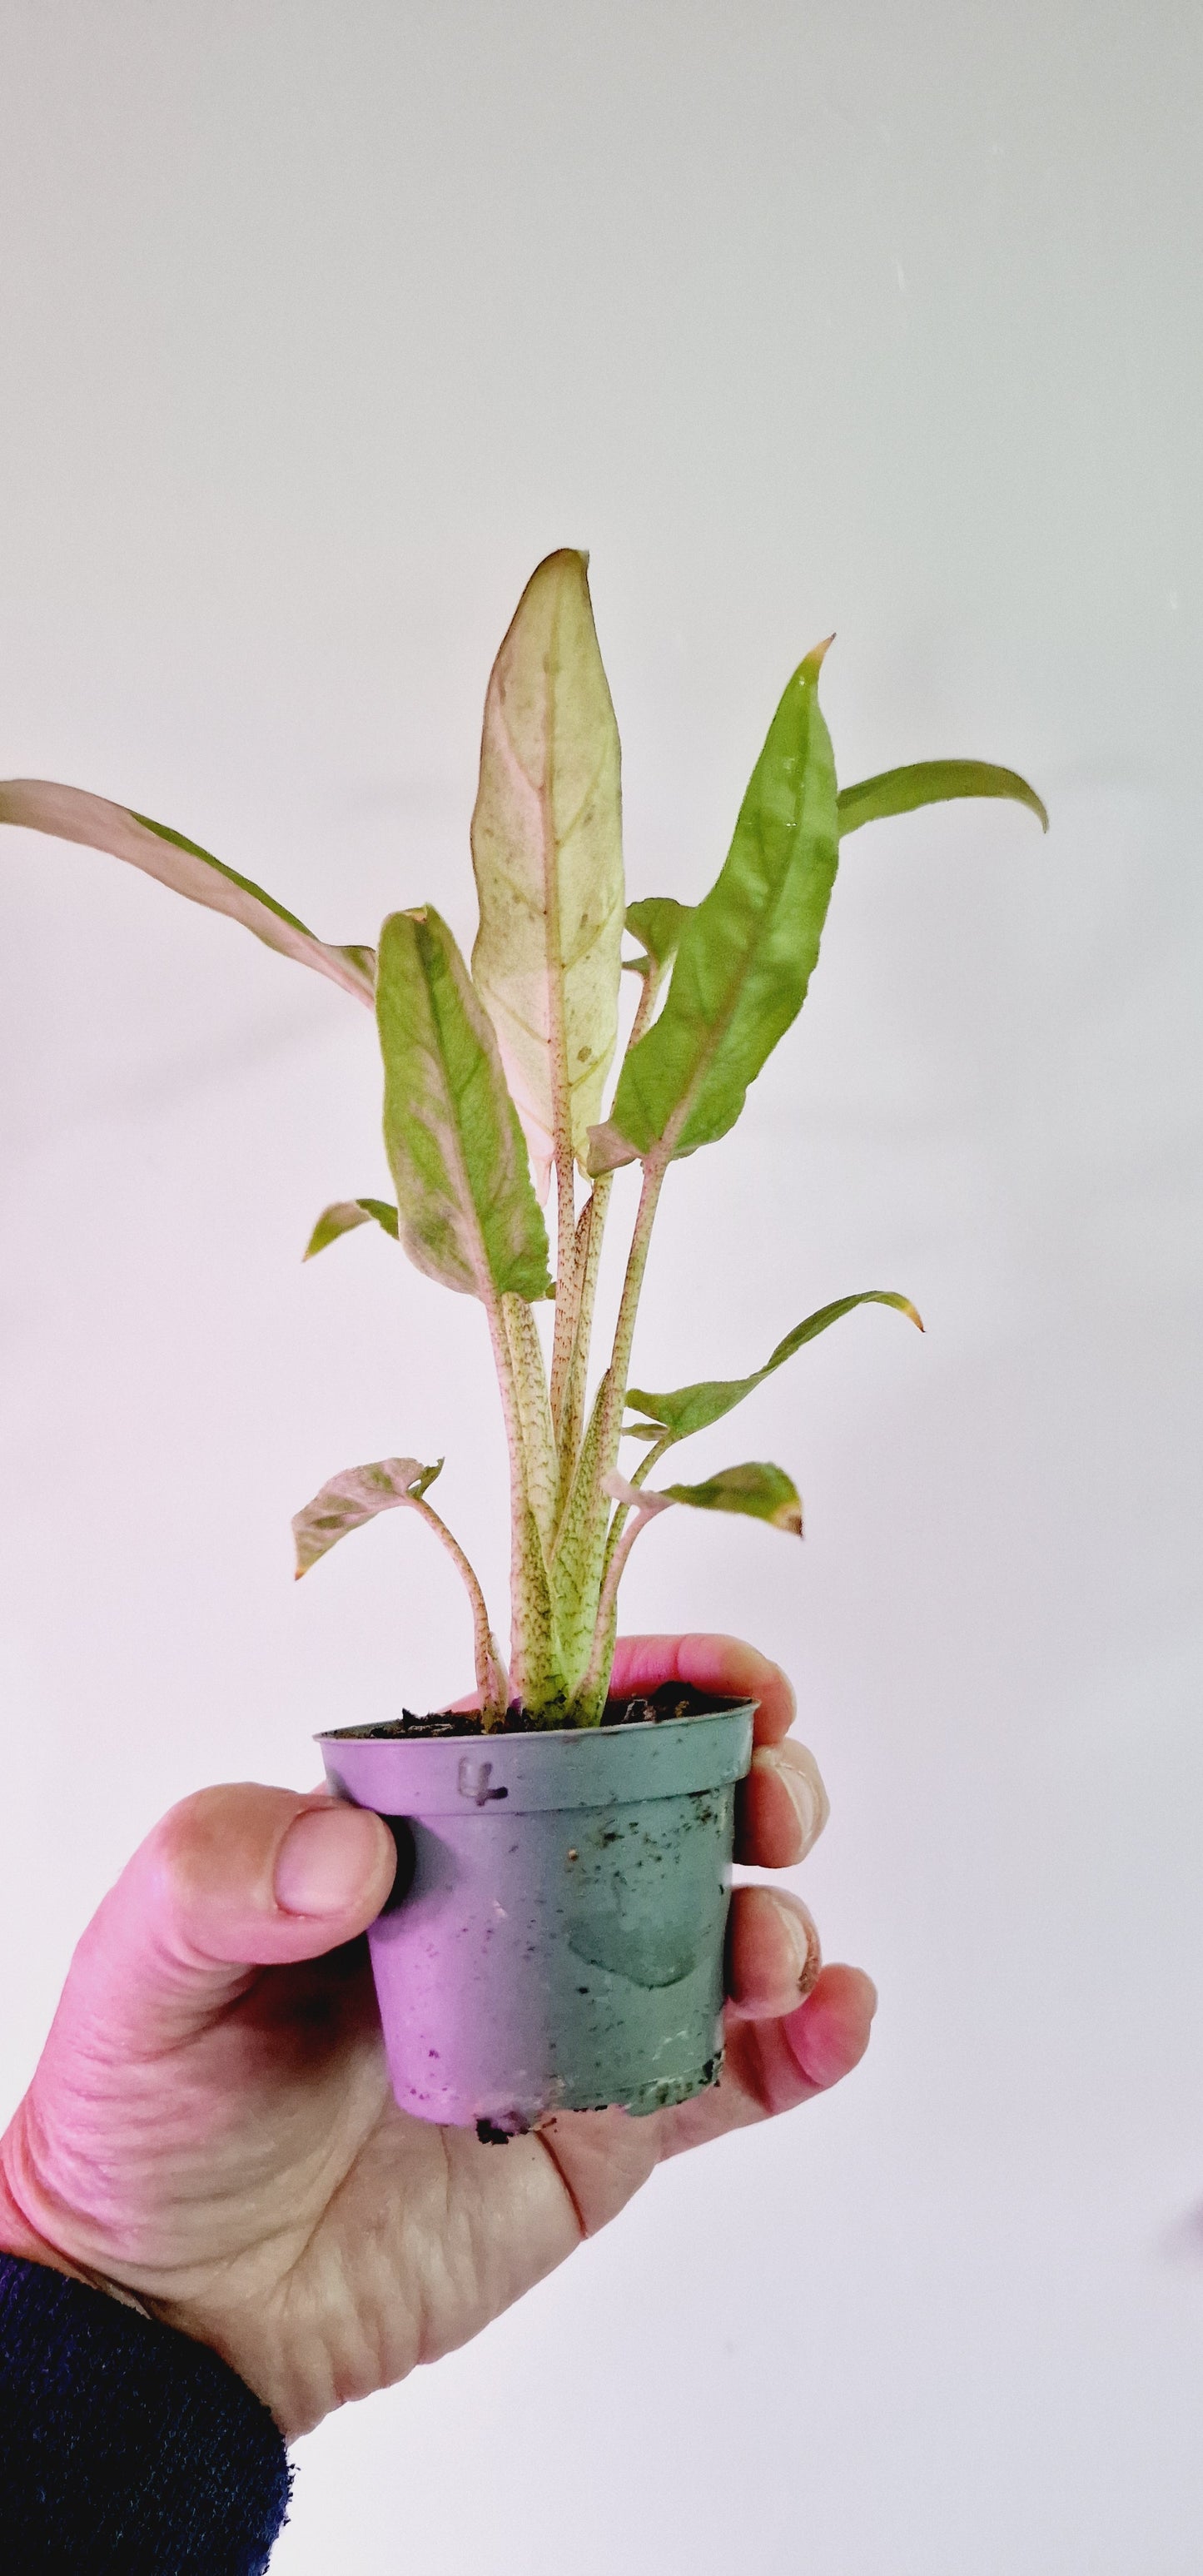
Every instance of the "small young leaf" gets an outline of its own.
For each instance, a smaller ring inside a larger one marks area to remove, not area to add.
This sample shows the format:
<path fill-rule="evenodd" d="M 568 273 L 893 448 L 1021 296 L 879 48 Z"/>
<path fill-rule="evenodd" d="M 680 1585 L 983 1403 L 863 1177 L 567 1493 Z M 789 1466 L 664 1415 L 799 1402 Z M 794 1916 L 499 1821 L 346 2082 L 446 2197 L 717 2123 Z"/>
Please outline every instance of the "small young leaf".
<path fill-rule="evenodd" d="M 335 947 L 318 940 L 300 921 L 265 892 L 183 836 L 132 810 L 91 794 L 47 781 L 17 780 L 0 783 L 0 821 L 100 849 L 135 866 L 187 898 L 239 921 L 271 948 L 322 973 L 370 1007 L 373 999 L 374 955 L 368 946 Z"/>
<path fill-rule="evenodd" d="M 292 1524 L 296 1542 L 296 1574 L 299 1579 L 340 1539 L 385 1510 L 420 1500 L 441 1471 L 443 1460 L 427 1466 L 413 1458 L 390 1458 L 343 1471 L 328 1482 L 305 1508 L 294 1516 Z"/>
<path fill-rule="evenodd" d="M 496 1038 L 449 929 L 432 907 L 390 915 L 381 932 L 377 986 L 377 1014 L 385 1072 L 384 1136 L 397 1196 L 401 1240 L 417 1266 L 449 1287 L 488 1299 L 493 1291 L 538 1300 L 549 1293 L 547 1234 L 532 1186 L 522 1134 L 502 1073 Z"/>
<path fill-rule="evenodd" d="M 396 1208 L 374 1198 L 365 1197 L 353 1200 L 332 1203 L 325 1208 L 317 1220 L 303 1256 L 307 1261 L 341 1236 L 366 1223 L 374 1221 L 394 1240 L 399 1240 L 399 1222 Z"/>
<path fill-rule="evenodd" d="M 738 1118 L 749 1085 L 801 1007 L 816 958 L 838 862 L 835 769 L 816 690 L 825 646 L 807 656 L 784 691 L 744 799 L 728 858 L 714 886 L 685 923 L 663 1012 L 625 1059 L 609 1121 L 591 1131 L 590 1168 L 597 1174 L 661 1146 L 678 1156 L 723 1136 Z"/>
<path fill-rule="evenodd" d="M 1037 792 L 1016 772 L 988 763 L 966 760 L 943 760 L 915 763 L 882 773 L 841 790 L 838 800 L 839 828 L 841 839 L 870 821 L 891 817 L 939 802 L 968 798 L 1004 798 L 1025 805 L 1048 831 L 1048 813 Z"/>
<path fill-rule="evenodd" d="M 684 905 L 672 898 L 651 898 L 636 900 L 627 907 L 625 927 L 631 935 L 641 940 L 649 958 L 661 969 L 670 964 L 679 946 L 685 923 L 691 918 L 695 907 Z"/>
<path fill-rule="evenodd" d="M 923 1330 L 921 1319 L 912 1303 L 899 1293 L 873 1291 L 846 1296 L 816 1311 L 784 1337 L 761 1368 L 739 1380 L 698 1382 L 663 1395 L 630 1388 L 627 1400 L 630 1406 L 649 1419 L 644 1423 L 627 1425 L 627 1436 L 655 1439 L 668 1430 L 676 1441 L 712 1424 L 736 1406 L 800 1348 L 857 1307 L 870 1302 L 895 1308 Z"/>
<path fill-rule="evenodd" d="M 725 1470 L 696 1485 L 678 1484 L 662 1489 L 671 1500 L 700 1509 L 745 1514 L 759 1518 L 788 1533 L 802 1537 L 802 1509 L 796 1487 L 785 1471 L 768 1462 L 747 1462 Z"/>
<path fill-rule="evenodd" d="M 482 916 L 471 962 L 474 980 L 494 1023 L 542 1198 L 558 1132 L 582 1161 L 616 1040 L 623 912 L 619 739 L 592 615 L 584 555 L 564 548 L 539 565 L 526 588 L 493 668 L 486 700 L 479 788 L 472 824 L 472 850 Z"/>

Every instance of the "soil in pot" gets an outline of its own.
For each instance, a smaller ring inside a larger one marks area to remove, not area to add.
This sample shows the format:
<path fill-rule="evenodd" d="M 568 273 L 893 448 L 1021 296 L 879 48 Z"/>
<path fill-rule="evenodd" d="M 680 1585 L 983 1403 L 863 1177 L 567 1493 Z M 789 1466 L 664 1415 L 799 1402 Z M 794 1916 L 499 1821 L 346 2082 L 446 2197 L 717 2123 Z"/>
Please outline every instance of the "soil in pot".
<path fill-rule="evenodd" d="M 417 1713 L 404 1708 L 397 1719 L 367 1725 L 327 1731 L 321 1742 L 448 1738 L 456 1736 L 478 1738 L 485 1734 L 533 1734 L 548 1731 L 521 1706 L 508 1709 L 501 1723 L 486 1731 L 479 1712 L 462 1710 Z M 600 1722 L 603 1729 L 620 1725 L 656 1723 L 711 1713 L 720 1703 L 693 1685 L 671 1682 L 659 1686 L 651 1693 L 608 1701 Z"/>

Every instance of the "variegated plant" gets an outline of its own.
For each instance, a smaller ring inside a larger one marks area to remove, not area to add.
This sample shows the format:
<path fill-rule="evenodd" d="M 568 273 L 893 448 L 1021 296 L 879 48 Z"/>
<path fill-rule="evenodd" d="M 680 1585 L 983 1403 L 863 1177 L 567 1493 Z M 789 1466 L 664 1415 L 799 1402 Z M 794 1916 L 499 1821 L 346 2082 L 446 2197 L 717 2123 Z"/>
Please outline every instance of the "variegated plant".
<path fill-rule="evenodd" d="M 1015 772 L 967 760 L 918 763 L 840 790 L 818 693 L 825 644 L 802 660 L 776 709 L 717 881 L 696 908 L 662 897 L 624 904 L 618 730 L 595 634 L 584 555 L 564 549 L 541 563 L 526 588 L 489 680 L 472 846 L 481 920 L 469 971 L 444 920 L 428 905 L 390 915 L 373 950 L 324 944 L 270 896 L 179 834 L 104 799 L 40 781 L 0 784 L 0 820 L 109 850 L 321 972 L 375 1011 L 384 1066 L 384 1134 L 397 1205 L 366 1197 L 333 1203 L 317 1221 L 307 1254 L 374 1220 L 435 1280 L 479 1299 L 488 1324 L 508 1444 L 512 1509 L 511 1655 L 508 1674 L 474 1569 L 427 1497 L 441 1465 L 393 1457 L 337 1475 L 295 1519 L 299 1574 L 348 1531 L 394 1505 L 413 1509 L 449 1550 L 472 1601 L 477 1677 L 486 1726 L 517 1705 L 538 1725 L 593 1725 L 606 1703 L 619 1581 L 637 1533 L 670 1504 L 752 1515 L 800 1535 L 798 1491 L 781 1467 L 746 1461 L 694 1483 L 650 1487 L 647 1477 L 674 1444 L 719 1420 L 803 1345 L 859 1304 L 884 1303 L 920 1322 L 906 1297 L 875 1289 L 839 1299 L 800 1322 L 752 1374 L 656 1394 L 629 1387 L 633 1334 L 656 1208 L 670 1164 L 727 1133 L 768 1055 L 799 1012 L 816 961 L 843 838 L 870 821 L 955 797 L 1012 797 L 1048 823 L 1041 800 Z M 591 1396 L 590 1351 L 598 1264 L 615 1168 L 638 1160 L 643 1172 L 612 1348 Z M 603 1093 L 618 1043 L 623 931 L 637 942 L 638 1003 L 607 1115 Z M 557 1246 L 554 1285 L 542 1207 L 554 1172 Z M 629 1480 L 618 1471 L 623 1436 L 646 1445 Z M 554 1299 L 548 1362 L 537 1316 Z"/>

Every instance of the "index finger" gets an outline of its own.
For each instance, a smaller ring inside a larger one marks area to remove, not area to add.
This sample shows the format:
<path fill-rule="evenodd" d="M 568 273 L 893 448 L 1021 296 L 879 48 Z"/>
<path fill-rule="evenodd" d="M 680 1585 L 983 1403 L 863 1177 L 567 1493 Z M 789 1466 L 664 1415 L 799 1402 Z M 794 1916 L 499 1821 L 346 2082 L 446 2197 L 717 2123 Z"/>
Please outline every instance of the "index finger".
<path fill-rule="evenodd" d="M 678 1681 L 722 1697 L 757 1701 L 754 1740 L 757 1745 L 775 1745 L 788 1733 L 796 1713 L 796 1697 L 783 1669 L 744 1641 L 719 1633 L 693 1633 L 681 1636 L 657 1635 L 621 1638 L 616 1647 L 611 1693 L 615 1697 L 653 1690 L 664 1682 Z"/>

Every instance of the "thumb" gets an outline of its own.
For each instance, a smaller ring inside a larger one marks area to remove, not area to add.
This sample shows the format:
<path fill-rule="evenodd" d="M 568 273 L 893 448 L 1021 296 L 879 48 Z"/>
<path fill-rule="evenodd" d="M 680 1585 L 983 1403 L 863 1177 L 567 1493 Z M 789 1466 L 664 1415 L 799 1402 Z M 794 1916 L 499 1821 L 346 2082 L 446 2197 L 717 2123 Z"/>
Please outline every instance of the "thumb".
<path fill-rule="evenodd" d="M 262 1968 L 312 1960 L 360 1935 L 387 1899 L 397 1862 L 392 1837 L 380 1817 L 320 1793 L 304 1795 L 254 1783 L 201 1790 L 174 1808 L 154 1829 L 103 1902 L 76 1951 L 64 2000 L 71 2018 L 102 2018 L 111 2043 L 122 2030 L 142 2048 L 174 2044 L 237 1998 Z"/>

